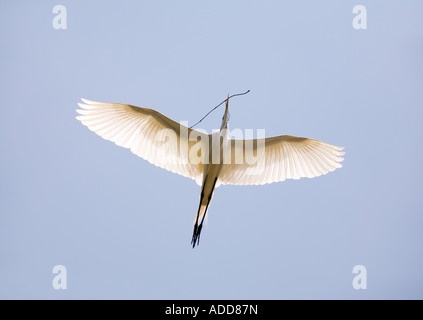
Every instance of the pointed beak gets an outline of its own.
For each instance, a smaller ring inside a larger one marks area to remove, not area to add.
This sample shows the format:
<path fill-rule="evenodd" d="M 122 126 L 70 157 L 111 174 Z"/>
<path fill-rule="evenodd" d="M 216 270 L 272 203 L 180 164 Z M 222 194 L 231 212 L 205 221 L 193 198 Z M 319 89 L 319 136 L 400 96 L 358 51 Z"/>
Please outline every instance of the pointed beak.
<path fill-rule="evenodd" d="M 228 108 L 229 98 L 229 94 L 228 92 L 228 97 L 226 102 L 225 117 L 226 119 L 228 112 Z"/>
<path fill-rule="evenodd" d="M 229 116 L 228 111 L 229 95 L 228 93 L 228 97 L 226 103 L 226 107 L 224 115 L 222 119 L 221 127 L 220 130 L 223 130 L 224 128 L 228 128 L 228 126 Z"/>

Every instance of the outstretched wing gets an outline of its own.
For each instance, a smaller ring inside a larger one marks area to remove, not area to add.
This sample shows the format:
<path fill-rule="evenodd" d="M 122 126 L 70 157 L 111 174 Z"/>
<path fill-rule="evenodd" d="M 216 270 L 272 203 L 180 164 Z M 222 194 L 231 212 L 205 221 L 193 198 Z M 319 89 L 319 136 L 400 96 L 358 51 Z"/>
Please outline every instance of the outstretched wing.
<path fill-rule="evenodd" d="M 339 163 L 344 160 L 341 156 L 346 153 L 340 151 L 344 148 L 322 142 L 317 140 L 286 135 L 280 136 L 262 139 L 246 140 L 230 140 L 227 152 L 229 161 L 223 167 L 219 179 L 222 184 L 237 185 L 259 185 L 304 177 L 312 178 L 325 174 L 343 166 Z"/>
<path fill-rule="evenodd" d="M 118 145 L 129 149 L 137 155 L 155 165 L 167 170 L 196 180 L 197 184 L 201 185 L 204 164 L 202 162 L 192 163 L 189 160 L 189 153 L 193 146 L 204 141 L 208 141 L 207 138 L 202 138 L 206 134 L 188 128 L 168 118 L 155 110 L 124 104 L 98 102 L 82 99 L 83 103 L 78 104 L 82 109 L 76 111 L 81 115 L 75 118 L 80 120 L 83 124 L 103 138 L 111 141 Z M 196 137 L 200 137 L 200 141 L 190 141 L 189 138 L 193 130 Z"/>

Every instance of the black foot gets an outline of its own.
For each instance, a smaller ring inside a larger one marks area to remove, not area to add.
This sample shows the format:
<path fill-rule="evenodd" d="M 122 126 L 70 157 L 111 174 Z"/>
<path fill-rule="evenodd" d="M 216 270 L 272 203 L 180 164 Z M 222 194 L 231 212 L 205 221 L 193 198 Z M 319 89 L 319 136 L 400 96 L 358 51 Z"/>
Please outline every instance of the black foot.
<path fill-rule="evenodd" d="M 193 235 L 191 243 L 193 248 L 196 246 L 194 245 L 199 245 L 200 239 L 200 235 L 202 227 L 202 225 L 201 223 L 198 227 L 197 223 L 194 227 Z"/>

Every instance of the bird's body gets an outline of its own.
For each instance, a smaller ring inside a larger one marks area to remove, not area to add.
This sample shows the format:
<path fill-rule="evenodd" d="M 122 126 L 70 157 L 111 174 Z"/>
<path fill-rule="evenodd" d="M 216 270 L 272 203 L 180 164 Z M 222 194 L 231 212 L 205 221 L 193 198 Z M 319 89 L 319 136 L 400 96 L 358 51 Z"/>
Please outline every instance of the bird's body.
<path fill-rule="evenodd" d="M 226 149 L 228 145 L 228 123 L 229 119 L 228 112 L 228 104 L 229 100 L 227 100 L 225 114 L 222 120 L 222 124 L 220 130 L 209 135 L 208 144 L 208 148 L 204 156 L 204 157 L 208 157 L 208 161 L 203 161 L 205 162 L 203 174 L 203 178 L 201 190 L 199 207 L 194 224 L 194 228 L 192 242 L 193 247 L 199 243 L 202 226 L 207 213 L 208 208 L 212 199 L 218 179 L 224 164 L 224 158 Z M 214 155 L 217 150 L 218 154 Z"/>
<path fill-rule="evenodd" d="M 200 201 L 194 225 L 192 244 L 194 248 L 199 242 L 201 230 L 216 187 L 221 184 L 238 185 L 257 185 L 305 177 L 316 177 L 342 167 L 342 148 L 316 140 L 285 135 L 262 139 L 240 140 L 229 139 L 229 127 L 228 97 L 220 130 L 209 135 L 186 127 L 177 123 L 154 110 L 123 104 L 95 102 L 83 99 L 84 104 L 78 104 L 83 110 L 76 110 L 81 115 L 76 118 L 90 129 L 104 138 L 124 147 L 153 164 L 178 174 L 194 179 L 201 187 Z"/>

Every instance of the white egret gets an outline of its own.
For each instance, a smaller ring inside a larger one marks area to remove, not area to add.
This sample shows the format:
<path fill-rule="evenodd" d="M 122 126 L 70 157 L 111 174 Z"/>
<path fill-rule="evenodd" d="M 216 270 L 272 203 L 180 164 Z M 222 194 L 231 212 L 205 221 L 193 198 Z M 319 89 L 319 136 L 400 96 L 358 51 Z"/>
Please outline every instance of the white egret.
<path fill-rule="evenodd" d="M 193 229 L 192 246 L 199 244 L 201 229 L 216 187 L 221 184 L 232 185 L 259 185 L 304 177 L 313 178 L 327 173 L 341 167 L 343 148 L 312 139 L 284 135 L 260 139 L 242 140 L 230 139 L 228 125 L 229 119 L 228 106 L 229 94 L 222 120 L 220 130 L 209 135 L 187 127 L 172 120 L 152 109 L 138 107 L 126 104 L 96 102 L 84 99 L 78 104 L 82 109 L 76 111 L 81 115 L 76 118 L 90 129 L 102 137 L 130 150 L 137 155 L 155 165 L 170 171 L 195 180 L 201 187 L 200 201 Z M 251 150 L 251 157 L 247 155 Z"/>

